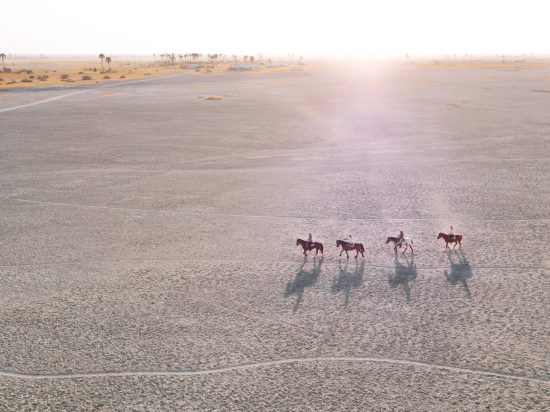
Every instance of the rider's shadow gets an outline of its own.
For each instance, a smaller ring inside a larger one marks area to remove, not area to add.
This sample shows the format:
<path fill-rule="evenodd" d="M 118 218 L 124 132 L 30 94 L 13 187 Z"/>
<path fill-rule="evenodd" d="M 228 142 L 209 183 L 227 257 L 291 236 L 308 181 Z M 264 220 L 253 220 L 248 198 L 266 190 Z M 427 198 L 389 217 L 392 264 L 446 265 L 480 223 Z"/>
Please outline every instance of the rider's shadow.
<path fill-rule="evenodd" d="M 403 256 L 406 261 L 406 265 L 400 264 L 398 255 L 395 255 L 395 273 L 389 277 L 388 281 L 391 288 L 396 288 L 401 285 L 405 291 L 407 302 L 410 302 L 411 288 L 409 283 L 413 281 L 417 278 L 417 270 L 416 266 L 414 262 L 414 255 L 411 255 L 410 262 L 408 256 Z"/>
<path fill-rule="evenodd" d="M 467 280 L 473 276 L 473 272 L 471 267 L 468 261 L 465 256 L 461 250 L 453 250 L 447 252 L 448 257 L 451 268 L 450 273 L 445 269 L 444 274 L 447 280 L 451 285 L 455 285 L 461 283 L 463 286 L 467 297 L 471 299 L 471 293 L 468 285 Z M 453 260 L 453 255 L 456 256 L 457 261 Z"/>
<path fill-rule="evenodd" d="M 345 266 L 342 266 L 342 260 L 340 260 L 339 267 L 339 277 L 333 279 L 332 289 L 332 293 L 336 294 L 343 291 L 345 297 L 344 304 L 345 309 L 348 306 L 350 294 L 352 289 L 361 287 L 363 283 L 364 269 L 365 261 L 362 259 L 360 264 L 356 259 L 355 264 L 355 268 L 353 272 L 348 270 L 349 260 L 345 259 Z"/>
<path fill-rule="evenodd" d="M 308 258 L 304 257 L 303 261 L 293 281 L 287 283 L 285 293 L 285 297 L 288 297 L 292 295 L 296 295 L 296 302 L 294 306 L 293 312 L 297 311 L 303 299 L 305 288 L 312 286 L 317 282 L 321 272 L 321 268 L 324 258 L 318 259 L 313 258 L 313 268 L 310 270 L 304 270 Z"/>

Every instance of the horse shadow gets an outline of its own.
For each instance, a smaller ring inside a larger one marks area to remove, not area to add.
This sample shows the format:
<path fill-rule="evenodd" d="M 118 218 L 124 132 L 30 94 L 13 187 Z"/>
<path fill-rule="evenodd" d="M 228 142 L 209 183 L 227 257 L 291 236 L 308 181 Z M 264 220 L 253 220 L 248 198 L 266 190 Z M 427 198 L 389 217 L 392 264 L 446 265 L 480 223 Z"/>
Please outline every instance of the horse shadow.
<path fill-rule="evenodd" d="M 339 277 L 333 279 L 332 289 L 332 293 L 337 294 L 342 291 L 345 297 L 344 302 L 345 309 L 349 304 L 350 293 L 352 289 L 361 287 L 363 281 L 365 261 L 362 259 L 360 264 L 356 259 L 355 264 L 355 269 L 353 272 L 349 270 L 348 271 L 349 261 L 346 258 L 344 267 L 341 259 L 339 263 Z"/>
<path fill-rule="evenodd" d="M 411 288 L 409 283 L 414 281 L 417 277 L 417 270 L 416 266 L 414 262 L 414 255 L 412 255 L 410 260 L 406 255 L 402 255 L 406 261 L 406 265 L 401 264 L 399 260 L 399 256 L 395 254 L 395 270 L 394 274 L 389 276 L 388 282 L 389 282 L 391 288 L 396 288 L 402 286 L 405 292 L 406 296 L 407 302 L 410 302 Z"/>
<path fill-rule="evenodd" d="M 305 270 L 305 266 L 308 258 L 304 257 L 303 261 L 297 272 L 293 281 L 287 283 L 285 293 L 285 297 L 288 297 L 292 295 L 296 295 L 296 302 L 293 310 L 294 314 L 298 309 L 303 299 L 303 296 L 306 288 L 315 284 L 318 280 L 324 259 L 324 256 L 319 259 L 313 258 L 313 268 L 310 270 Z"/>
<path fill-rule="evenodd" d="M 459 249 L 460 250 L 451 250 L 447 252 L 448 259 L 451 266 L 450 273 L 446 270 L 444 271 L 444 275 L 448 281 L 451 285 L 462 284 L 466 293 L 467 298 L 471 299 L 471 293 L 468 285 L 467 280 L 473 276 L 473 272 L 471 267 L 463 252 Z M 453 255 L 456 256 L 456 260 L 457 261 L 453 260 Z"/>

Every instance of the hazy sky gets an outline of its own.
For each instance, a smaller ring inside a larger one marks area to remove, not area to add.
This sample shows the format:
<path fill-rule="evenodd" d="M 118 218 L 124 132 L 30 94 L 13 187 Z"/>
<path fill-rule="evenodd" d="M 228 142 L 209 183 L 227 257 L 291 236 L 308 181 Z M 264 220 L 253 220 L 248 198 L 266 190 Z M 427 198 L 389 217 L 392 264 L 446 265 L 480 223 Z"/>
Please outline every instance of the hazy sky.
<path fill-rule="evenodd" d="M 326 0 L 311 1 L 289 0 L 229 0 L 133 1 L 97 0 L 91 2 L 68 0 L 27 0 L 5 2 L 2 6 L 2 21 L 0 25 L 0 52 L 15 54 L 138 54 L 190 52 L 236 54 L 285 54 L 357 56 L 419 54 L 550 53 L 550 0 L 382 0 L 376 1 Z"/>

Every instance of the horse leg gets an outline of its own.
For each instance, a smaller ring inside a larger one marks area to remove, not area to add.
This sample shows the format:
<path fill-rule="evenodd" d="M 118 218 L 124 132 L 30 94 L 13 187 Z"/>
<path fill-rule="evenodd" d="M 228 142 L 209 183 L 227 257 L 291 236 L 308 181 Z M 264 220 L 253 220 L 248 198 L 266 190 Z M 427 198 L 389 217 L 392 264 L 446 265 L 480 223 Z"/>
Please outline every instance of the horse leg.
<path fill-rule="evenodd" d="M 448 242 L 446 242 L 446 249 L 449 249 L 448 244 Z"/>
<path fill-rule="evenodd" d="M 455 239 L 453 249 L 455 249 L 457 244 L 457 242 Z"/>
<path fill-rule="evenodd" d="M 357 250 L 356 248 L 356 254 L 355 259 L 357 259 L 359 252 L 358 248 Z"/>
<path fill-rule="evenodd" d="M 405 249 L 402 253 L 402 254 L 406 254 L 404 253 L 406 252 L 408 248 L 408 244 L 406 244 L 406 248 Z"/>
<path fill-rule="evenodd" d="M 349 255 L 347 250 L 344 251 L 346 251 L 347 259 L 349 259 Z"/>
<path fill-rule="evenodd" d="M 339 255 L 340 257 L 341 255 L 344 250 L 345 249 L 342 249 Z"/>
<path fill-rule="evenodd" d="M 414 251 L 412 245 L 410 245 L 412 255 L 413 253 L 414 255 Z"/>
<path fill-rule="evenodd" d="M 394 247 L 394 251 L 396 255 L 397 253 L 397 243 Z"/>
<path fill-rule="evenodd" d="M 459 249 L 461 249 L 461 243 L 462 242 L 458 241 L 459 245 Z"/>

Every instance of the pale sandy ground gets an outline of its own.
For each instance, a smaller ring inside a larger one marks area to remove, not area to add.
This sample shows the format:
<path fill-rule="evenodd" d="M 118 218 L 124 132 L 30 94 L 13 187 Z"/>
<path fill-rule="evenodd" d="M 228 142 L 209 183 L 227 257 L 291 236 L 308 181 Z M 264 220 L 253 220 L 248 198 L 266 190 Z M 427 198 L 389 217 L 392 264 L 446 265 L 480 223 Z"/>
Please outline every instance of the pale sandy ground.
<path fill-rule="evenodd" d="M 139 83 L 0 93 L 0 276 L 3 291 L 0 306 L 0 410 L 549 410 L 550 402 L 548 241 L 550 153 L 550 95 L 530 91 L 546 87 L 546 69 L 511 71 L 480 69 L 449 70 L 401 64 L 397 66 L 330 68 L 311 72 L 214 74 L 202 77 L 184 73 Z M 351 233 L 366 244 L 366 259 L 338 259 L 334 239 Z M 293 242 L 310 231 L 325 244 L 326 258 L 304 261 Z M 415 256 L 396 257 L 383 240 L 401 229 L 414 238 Z M 462 251 L 447 253 L 434 237 L 453 222 L 465 238 Z M 223 100 L 207 100 L 198 96 L 221 96 Z"/>
<path fill-rule="evenodd" d="M 12 70 L 9 72 L 1 72 L 4 67 L 0 66 L 0 91 L 16 88 L 42 88 L 50 86 L 62 86 L 91 85 L 99 83 L 111 83 L 115 81 L 122 81 L 142 79 L 180 73 L 191 73 L 195 75 L 209 75 L 227 72 L 230 62 L 222 59 L 214 65 L 209 65 L 208 58 L 203 61 L 204 67 L 197 69 L 187 69 L 188 65 L 194 63 L 192 59 L 188 58 L 184 60 L 177 58 L 175 65 L 163 65 L 160 57 L 145 56 L 137 57 L 117 56 L 113 58 L 110 71 L 108 64 L 104 61 L 102 66 L 100 58 L 90 57 L 40 57 L 8 56 L 5 61 L 5 67 Z M 290 63 L 284 67 L 269 67 L 265 65 L 255 69 L 255 72 L 268 73 L 293 71 L 294 64 Z M 314 70 L 319 64 L 313 62 L 300 66 L 300 70 Z M 61 75 L 67 75 L 69 79 L 63 79 Z M 88 75 L 90 79 L 82 79 Z"/>

